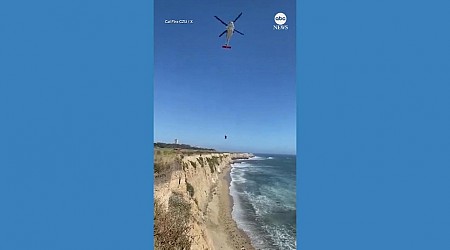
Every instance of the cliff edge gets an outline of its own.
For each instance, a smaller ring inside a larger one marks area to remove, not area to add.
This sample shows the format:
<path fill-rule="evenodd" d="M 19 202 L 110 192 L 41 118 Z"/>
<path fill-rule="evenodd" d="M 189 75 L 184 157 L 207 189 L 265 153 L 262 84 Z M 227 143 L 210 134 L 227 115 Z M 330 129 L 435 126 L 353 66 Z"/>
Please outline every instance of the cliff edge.
<path fill-rule="evenodd" d="M 208 228 L 215 228 L 219 222 L 219 208 L 211 205 L 219 186 L 219 178 L 224 177 L 223 172 L 229 170 L 232 162 L 237 159 L 248 159 L 254 156 L 248 153 L 226 153 L 212 152 L 184 151 L 161 149 L 155 149 L 155 168 L 154 187 L 155 209 L 155 249 L 174 249 L 178 243 L 173 241 L 179 241 L 183 240 L 181 244 L 190 244 L 189 249 L 217 249 L 217 245 L 212 234 L 208 232 Z M 164 223 L 169 224 L 185 225 L 183 229 L 179 229 L 181 233 L 185 233 L 186 239 L 182 239 L 176 235 L 170 225 L 160 225 Z M 156 214 L 162 211 L 173 211 L 172 215 L 165 218 L 171 222 L 161 220 L 164 216 Z M 232 246 L 220 249 L 248 249 L 248 246 Z M 167 232 L 174 233 L 172 237 L 178 239 L 164 239 L 169 237 Z M 228 198 L 228 187 L 221 187 L 222 192 L 226 192 Z M 174 218 L 182 215 L 177 222 Z M 181 206 L 185 210 L 180 210 Z"/>

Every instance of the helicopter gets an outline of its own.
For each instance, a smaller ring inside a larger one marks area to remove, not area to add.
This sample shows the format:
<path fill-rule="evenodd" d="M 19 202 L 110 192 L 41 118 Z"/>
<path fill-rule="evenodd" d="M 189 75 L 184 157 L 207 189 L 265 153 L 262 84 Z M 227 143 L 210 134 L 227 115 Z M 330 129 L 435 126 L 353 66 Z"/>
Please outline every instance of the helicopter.
<path fill-rule="evenodd" d="M 229 46 L 230 40 L 234 32 L 236 32 L 239 34 L 244 35 L 244 34 L 236 29 L 234 23 L 241 17 L 242 13 L 242 11 L 234 20 L 229 22 L 228 24 L 221 20 L 218 16 L 213 16 L 219 21 L 226 26 L 226 30 L 222 32 L 219 36 L 220 37 L 224 35 L 226 32 L 226 44 L 222 46 L 222 48 L 231 49 L 231 48 L 230 44 Z"/>

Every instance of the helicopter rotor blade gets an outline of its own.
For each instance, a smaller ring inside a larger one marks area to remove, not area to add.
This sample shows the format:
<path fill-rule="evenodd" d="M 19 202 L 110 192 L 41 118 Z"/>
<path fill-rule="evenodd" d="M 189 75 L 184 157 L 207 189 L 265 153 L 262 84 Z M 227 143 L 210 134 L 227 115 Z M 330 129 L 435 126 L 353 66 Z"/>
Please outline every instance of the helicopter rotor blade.
<path fill-rule="evenodd" d="M 242 35 L 245 35 L 236 29 L 234 29 L 234 32 L 236 32 Z"/>
<path fill-rule="evenodd" d="M 236 18 L 233 22 L 235 22 L 241 17 L 242 13 L 242 11 Z"/>
<path fill-rule="evenodd" d="M 222 32 L 219 36 L 220 37 L 226 33 L 228 31 L 226 30 Z"/>
<path fill-rule="evenodd" d="M 226 26 L 228 25 L 218 17 L 217 16 L 213 16 L 223 24 Z"/>

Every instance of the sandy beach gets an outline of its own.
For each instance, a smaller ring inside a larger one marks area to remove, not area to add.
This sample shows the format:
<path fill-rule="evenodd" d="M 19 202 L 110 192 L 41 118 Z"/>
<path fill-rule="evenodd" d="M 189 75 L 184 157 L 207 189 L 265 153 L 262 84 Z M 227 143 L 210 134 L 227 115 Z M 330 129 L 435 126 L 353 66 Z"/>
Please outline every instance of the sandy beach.
<path fill-rule="evenodd" d="M 220 175 L 211 199 L 212 200 L 208 203 L 207 216 L 207 226 L 206 233 L 215 249 L 240 249 L 238 250 L 247 249 L 245 250 L 253 249 L 250 239 L 245 233 L 237 227 L 236 223 L 232 218 L 233 199 L 229 192 L 229 188 L 231 179 L 230 174 L 231 166 L 226 167 Z"/>

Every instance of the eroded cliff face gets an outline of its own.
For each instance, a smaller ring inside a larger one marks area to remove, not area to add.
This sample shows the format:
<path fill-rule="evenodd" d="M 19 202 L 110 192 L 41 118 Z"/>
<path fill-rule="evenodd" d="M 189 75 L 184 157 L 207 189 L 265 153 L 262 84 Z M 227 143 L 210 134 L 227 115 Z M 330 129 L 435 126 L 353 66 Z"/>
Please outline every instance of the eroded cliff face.
<path fill-rule="evenodd" d="M 218 181 L 219 175 L 223 172 L 225 168 L 229 168 L 233 159 L 238 159 L 249 158 L 253 155 L 244 153 L 208 153 L 206 154 L 199 154 L 189 155 L 177 154 L 165 163 L 171 166 L 169 170 L 162 174 L 155 174 L 155 187 L 154 197 L 158 199 L 167 207 L 170 196 L 174 193 L 180 194 L 184 199 L 190 203 L 192 217 L 190 221 L 191 225 L 191 229 L 190 233 L 194 240 L 191 249 L 214 249 L 212 242 L 206 235 L 206 216 L 208 212 L 208 204 L 211 200 L 214 191 Z"/>

